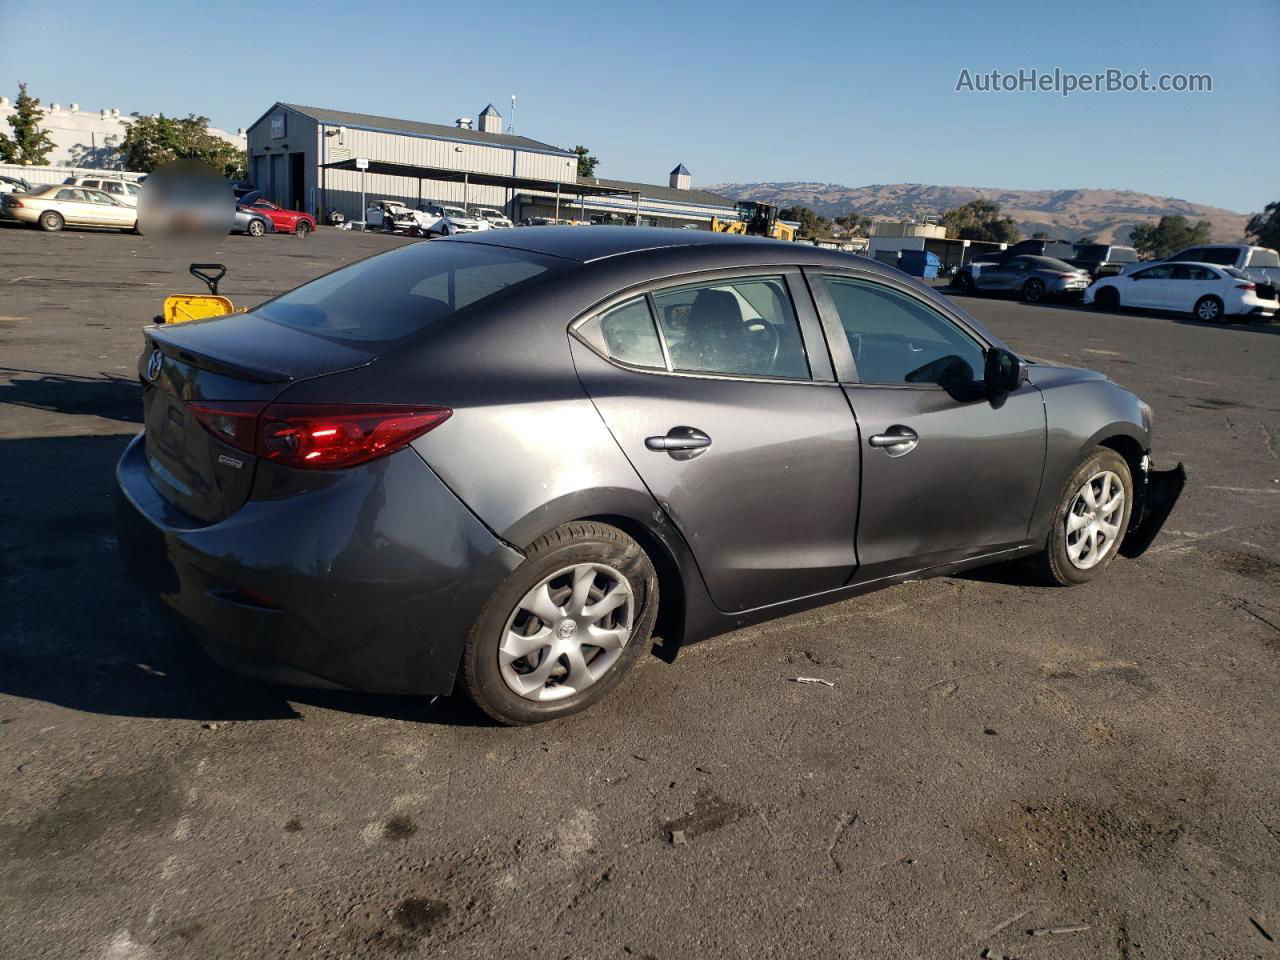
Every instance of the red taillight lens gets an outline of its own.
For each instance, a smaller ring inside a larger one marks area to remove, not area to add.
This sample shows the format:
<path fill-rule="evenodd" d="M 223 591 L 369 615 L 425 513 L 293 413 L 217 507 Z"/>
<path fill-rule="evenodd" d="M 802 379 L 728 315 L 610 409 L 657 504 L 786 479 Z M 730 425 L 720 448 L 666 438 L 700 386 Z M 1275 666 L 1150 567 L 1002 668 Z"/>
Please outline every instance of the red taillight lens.
<path fill-rule="evenodd" d="M 287 404 L 270 405 L 262 414 L 258 434 L 257 455 L 286 465 L 311 468 L 340 468 L 363 463 L 402 448 L 448 419 L 453 411 L 444 407 Z"/>
<path fill-rule="evenodd" d="M 1256 291 L 1257 289 L 1256 284 L 1250 283 L 1245 284 L 1237 284 L 1235 288 L 1247 291 Z"/>
<path fill-rule="evenodd" d="M 200 423 L 217 438 L 241 450 L 251 453 L 255 453 L 258 416 L 266 405 L 258 402 L 202 402 L 190 404 L 190 409 Z"/>
<path fill-rule="evenodd" d="M 452 416 L 451 408 L 390 405 L 265 404 L 252 402 L 204 402 L 190 404 L 195 417 L 218 439 L 263 458 L 294 467 L 329 469 L 353 466 L 399 450 Z"/>
<path fill-rule="evenodd" d="M 10 198 L 6 205 L 10 207 L 19 208 L 24 207 L 24 204 L 19 200 L 15 198 Z"/>

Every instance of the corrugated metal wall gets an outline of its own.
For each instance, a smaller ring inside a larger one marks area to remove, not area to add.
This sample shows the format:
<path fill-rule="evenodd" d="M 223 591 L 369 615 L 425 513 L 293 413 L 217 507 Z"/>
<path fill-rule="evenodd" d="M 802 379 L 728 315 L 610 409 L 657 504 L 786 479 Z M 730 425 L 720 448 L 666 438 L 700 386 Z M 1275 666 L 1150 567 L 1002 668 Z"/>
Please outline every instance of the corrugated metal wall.
<path fill-rule="evenodd" d="M 415 204 L 420 200 L 505 208 L 511 197 L 506 188 L 469 186 L 455 183 L 386 176 L 334 170 L 320 171 L 320 164 L 359 157 L 411 165 L 430 166 L 480 173 L 534 177 L 550 181 L 575 182 L 576 158 L 487 144 L 454 141 L 346 127 L 342 136 L 324 136 L 320 124 L 285 108 L 275 108 L 248 132 L 251 180 L 269 197 L 288 200 L 292 186 L 272 181 L 272 162 L 261 155 L 267 147 L 267 157 L 304 151 L 305 193 L 309 212 L 339 210 L 350 219 L 363 219 L 360 203 L 362 181 L 367 199 L 388 198 Z M 284 114 L 286 137 L 272 137 L 272 118 Z M 289 165 L 286 159 L 283 165 L 287 181 Z M 466 131 L 459 131 L 460 138 L 465 139 Z"/>

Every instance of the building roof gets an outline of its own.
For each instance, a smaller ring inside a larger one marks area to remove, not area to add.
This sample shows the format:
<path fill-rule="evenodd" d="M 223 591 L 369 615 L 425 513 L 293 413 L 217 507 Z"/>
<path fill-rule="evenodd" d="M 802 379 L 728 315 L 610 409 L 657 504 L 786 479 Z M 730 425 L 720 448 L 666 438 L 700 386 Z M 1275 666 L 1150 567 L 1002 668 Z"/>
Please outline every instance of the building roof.
<path fill-rule="evenodd" d="M 690 175 L 690 173 L 683 163 L 680 163 L 676 168 L 671 171 L 672 174 L 681 175 Z"/>
<path fill-rule="evenodd" d="M 571 151 L 521 136 L 464 129 L 453 126 L 415 121 L 279 102 L 279 105 L 325 124 L 475 143 L 481 143 L 574 156 Z"/>
<path fill-rule="evenodd" d="M 663 185 L 598 178 L 580 178 L 578 182 L 616 188 L 619 192 L 639 192 L 642 198 L 654 200 L 732 208 L 736 204 L 733 200 L 707 191 L 692 189 L 681 189 Z"/>

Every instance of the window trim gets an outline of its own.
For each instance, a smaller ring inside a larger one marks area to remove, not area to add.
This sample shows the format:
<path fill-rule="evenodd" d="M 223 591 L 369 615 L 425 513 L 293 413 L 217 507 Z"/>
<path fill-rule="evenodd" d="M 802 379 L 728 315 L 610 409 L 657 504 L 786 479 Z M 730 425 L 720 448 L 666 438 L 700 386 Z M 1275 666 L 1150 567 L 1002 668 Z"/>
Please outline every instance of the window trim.
<path fill-rule="evenodd" d="M 861 380 L 838 311 L 827 289 L 823 278 L 827 276 L 859 281 L 881 286 L 912 299 L 921 306 L 935 313 L 958 329 L 960 333 L 975 342 L 984 355 L 992 347 L 1001 346 L 975 328 L 948 304 L 940 304 L 924 298 L 911 286 L 894 278 L 863 269 L 819 266 L 808 266 L 804 270 L 815 300 L 838 376 L 837 380 L 842 386 L 895 389 L 941 391 L 946 389 L 939 384 L 929 383 L 881 383 Z"/>
<path fill-rule="evenodd" d="M 836 381 L 827 339 L 802 268 L 794 263 L 710 269 L 636 283 L 596 303 L 569 323 L 568 332 L 573 338 L 606 362 L 629 373 L 754 383 L 832 386 Z M 775 277 L 781 277 L 787 288 L 811 376 L 804 379 L 750 376 L 702 371 L 673 370 L 666 340 L 653 297 L 667 290 L 694 285 Z M 585 337 L 578 333 L 579 327 L 638 296 L 644 297 L 662 348 L 667 370 L 629 364 L 601 352 Z"/>

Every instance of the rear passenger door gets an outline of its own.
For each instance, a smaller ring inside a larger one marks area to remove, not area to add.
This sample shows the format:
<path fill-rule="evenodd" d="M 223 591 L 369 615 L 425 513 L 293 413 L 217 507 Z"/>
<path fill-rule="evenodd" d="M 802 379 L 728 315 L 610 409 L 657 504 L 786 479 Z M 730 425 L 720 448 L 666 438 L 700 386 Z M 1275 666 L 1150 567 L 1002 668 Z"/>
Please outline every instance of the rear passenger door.
<path fill-rule="evenodd" d="M 609 302 L 573 326 L 572 350 L 579 377 L 618 444 L 659 505 L 688 542 L 715 605 L 724 611 L 738 611 L 839 588 L 854 574 L 859 460 L 856 426 L 843 393 L 834 378 L 818 322 L 798 269 L 775 269 L 761 273 L 739 271 L 666 284 Z"/>
<path fill-rule="evenodd" d="M 832 273 L 808 272 L 839 378 L 859 425 L 862 464 L 858 532 L 859 581 L 867 581 L 1024 545 L 1040 488 L 1045 452 L 1046 417 L 1040 392 L 1028 382 L 1004 397 L 990 398 L 982 385 L 986 344 L 956 315 L 925 299 L 910 285 L 859 271 Z"/>

